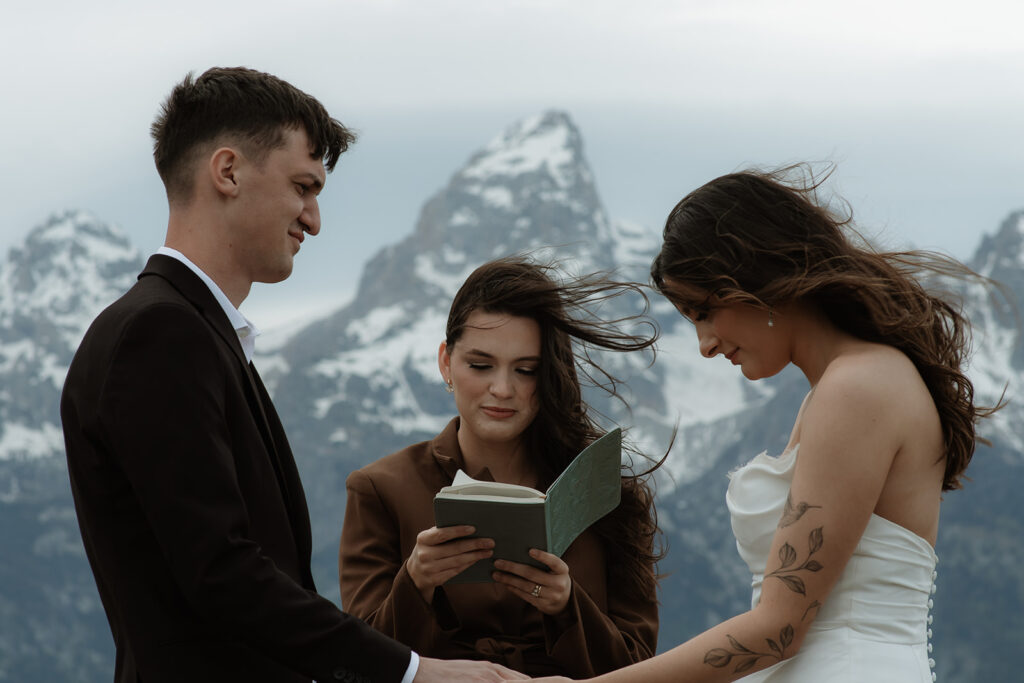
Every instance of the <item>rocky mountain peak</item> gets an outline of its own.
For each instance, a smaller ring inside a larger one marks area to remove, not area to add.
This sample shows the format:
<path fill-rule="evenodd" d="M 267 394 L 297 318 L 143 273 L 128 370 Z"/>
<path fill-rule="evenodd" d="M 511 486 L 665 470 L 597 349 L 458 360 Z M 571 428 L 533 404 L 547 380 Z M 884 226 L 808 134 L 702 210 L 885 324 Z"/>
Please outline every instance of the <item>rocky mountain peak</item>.
<path fill-rule="evenodd" d="M 423 205 L 414 231 L 405 240 L 382 250 L 365 267 L 354 303 L 338 315 L 349 319 L 387 308 L 413 314 L 443 304 L 445 308 L 471 269 L 498 256 L 534 251 L 570 262 L 585 263 L 589 270 L 609 268 L 613 263 L 614 234 L 594 184 L 593 175 L 584 155 L 581 134 L 565 112 L 547 111 L 513 123 L 473 155 L 451 177 L 449 183 Z"/>
<path fill-rule="evenodd" d="M 997 279 L 1002 275 L 1019 271 L 1024 264 L 1024 209 L 1009 214 L 994 234 L 984 236 L 971 261 L 971 266 L 980 274 Z"/>
<path fill-rule="evenodd" d="M 570 190 L 581 184 L 592 183 L 592 176 L 583 155 L 581 135 L 569 115 L 561 111 L 549 110 L 514 123 L 473 156 L 455 176 L 468 181 L 491 181 L 495 179 L 511 179 L 529 175 L 549 188 L 555 187 Z"/>
<path fill-rule="evenodd" d="M 530 251 L 537 260 L 556 259 L 565 275 L 612 270 L 621 278 L 644 281 L 661 240 L 658 231 L 627 222 L 609 223 L 598 197 L 577 128 L 566 114 L 552 110 L 510 125 L 452 175 L 449 184 L 424 205 L 416 230 L 404 240 L 382 250 L 365 266 L 357 296 L 347 307 L 301 331 L 283 347 L 265 374 L 286 419 L 302 419 L 319 438 L 301 444 L 306 452 L 327 454 L 340 450 L 354 455 L 380 447 L 381 436 L 396 443 L 436 432 L 452 416 L 451 400 L 443 390 L 437 367 L 437 351 L 453 296 L 472 270 L 495 257 Z M 712 420 L 734 412 L 751 400 L 766 400 L 772 389 L 747 390 L 743 378 L 726 363 L 710 363 L 697 353 L 692 329 L 667 302 L 655 297 L 652 312 L 676 361 L 648 368 L 650 357 L 642 354 L 600 354 L 602 366 L 627 381 L 632 378 L 628 403 L 640 416 L 652 453 L 664 447 L 672 428 Z M 627 409 L 596 390 L 586 395 L 594 410 L 612 419 L 633 420 Z M 641 310 L 642 302 L 628 297 L 607 304 L 601 315 L 624 318 Z M 688 400 L 695 385 L 704 388 L 703 401 Z M 688 459 L 693 471 L 708 466 Z"/>
<path fill-rule="evenodd" d="M 22 245 L 11 248 L 5 262 L 0 265 L 0 329 L 12 326 L 18 317 L 34 316 L 51 318 L 72 335 L 75 342 L 99 308 L 130 286 L 142 265 L 141 255 L 122 231 L 111 224 L 101 221 L 87 211 L 68 211 L 53 216 L 30 232 Z"/>
<path fill-rule="evenodd" d="M 69 362 L 88 325 L 101 309 L 130 287 L 142 266 L 141 255 L 121 230 L 84 211 L 70 211 L 55 215 L 29 232 L 22 244 L 11 249 L 0 267 L 0 438 L 0 459 L 45 456 L 60 453 L 62 448 L 55 393 L 60 391 Z"/>
<path fill-rule="evenodd" d="M 602 263 L 608 260 L 605 254 L 611 242 L 610 224 L 594 184 L 593 174 L 585 158 L 580 133 L 567 113 L 549 111 L 515 122 L 475 154 L 451 178 L 449 184 L 424 204 L 414 234 L 394 252 L 397 257 L 406 250 L 417 257 L 411 272 L 447 277 L 462 281 L 468 263 L 477 264 L 499 255 L 555 246 L 561 256 Z M 442 292 L 447 297 L 454 290 Z"/>

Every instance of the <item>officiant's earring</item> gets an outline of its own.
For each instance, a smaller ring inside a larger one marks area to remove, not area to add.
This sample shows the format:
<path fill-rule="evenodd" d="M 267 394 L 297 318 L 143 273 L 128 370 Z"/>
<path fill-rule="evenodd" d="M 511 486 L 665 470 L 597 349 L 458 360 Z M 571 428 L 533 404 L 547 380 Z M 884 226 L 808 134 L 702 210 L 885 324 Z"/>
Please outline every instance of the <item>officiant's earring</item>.
<path fill-rule="evenodd" d="M 769 328 L 774 327 L 774 322 L 773 311 L 769 309 L 768 314 L 768 323 L 767 323 Z"/>
<path fill-rule="evenodd" d="M 454 386 L 452 380 L 449 378 L 446 383 L 445 387 L 447 392 L 450 393 L 454 393 Z"/>

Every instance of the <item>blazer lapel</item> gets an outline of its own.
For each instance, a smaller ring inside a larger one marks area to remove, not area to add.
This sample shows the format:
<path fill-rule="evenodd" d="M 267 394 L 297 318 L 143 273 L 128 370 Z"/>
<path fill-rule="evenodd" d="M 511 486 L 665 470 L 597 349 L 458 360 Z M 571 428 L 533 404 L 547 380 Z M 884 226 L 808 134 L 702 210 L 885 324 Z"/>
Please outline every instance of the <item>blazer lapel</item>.
<path fill-rule="evenodd" d="M 168 282 L 192 304 L 221 338 L 232 350 L 238 360 L 243 366 L 247 365 L 237 334 L 210 290 L 203 281 L 184 264 L 174 258 L 160 254 L 152 255 L 138 279 L 150 276 L 159 276 Z"/>

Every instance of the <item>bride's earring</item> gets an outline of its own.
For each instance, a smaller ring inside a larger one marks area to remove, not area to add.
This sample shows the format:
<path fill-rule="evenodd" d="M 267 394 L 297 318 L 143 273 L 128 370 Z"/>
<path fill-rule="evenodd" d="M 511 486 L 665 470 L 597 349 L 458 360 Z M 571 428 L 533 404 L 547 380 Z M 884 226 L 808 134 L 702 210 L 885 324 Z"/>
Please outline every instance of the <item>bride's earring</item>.
<path fill-rule="evenodd" d="M 452 380 L 449 378 L 446 383 L 445 388 L 448 393 L 454 393 L 454 386 Z"/>
<path fill-rule="evenodd" d="M 774 322 L 773 311 L 769 309 L 768 314 L 768 326 L 769 328 L 774 327 Z"/>

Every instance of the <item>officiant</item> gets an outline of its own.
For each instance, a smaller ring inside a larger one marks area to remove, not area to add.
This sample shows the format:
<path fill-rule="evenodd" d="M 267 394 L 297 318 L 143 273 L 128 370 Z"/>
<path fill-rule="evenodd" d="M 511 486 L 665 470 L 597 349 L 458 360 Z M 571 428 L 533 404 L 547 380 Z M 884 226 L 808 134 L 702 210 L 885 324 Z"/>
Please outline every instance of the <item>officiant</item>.
<path fill-rule="evenodd" d="M 437 357 L 444 388 L 453 396 L 457 414 L 436 438 L 409 446 L 352 473 L 347 480 L 347 503 L 339 554 L 340 589 L 345 610 L 430 658 L 486 659 L 531 675 L 595 676 L 653 656 L 657 640 L 657 522 L 647 478 L 653 468 L 637 475 L 630 464 L 623 467 L 620 505 L 580 535 L 560 557 L 533 548 L 529 554 L 546 569 L 492 558 L 493 540 L 475 537 L 473 526 L 434 527 L 433 496 L 461 469 L 473 478 L 546 489 L 580 451 L 602 434 L 582 396 L 579 376 L 608 378 L 601 386 L 617 398 L 616 382 L 589 358 L 588 350 L 639 352 L 653 345 L 656 334 L 627 334 L 618 326 L 642 322 L 640 316 L 608 321 L 593 314 L 593 305 L 624 294 L 645 295 L 635 286 L 592 276 L 558 279 L 552 268 L 518 256 L 490 262 L 473 271 L 455 296 Z M 478 561 L 492 565 L 491 582 L 445 584 Z"/>

